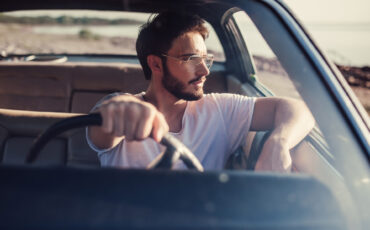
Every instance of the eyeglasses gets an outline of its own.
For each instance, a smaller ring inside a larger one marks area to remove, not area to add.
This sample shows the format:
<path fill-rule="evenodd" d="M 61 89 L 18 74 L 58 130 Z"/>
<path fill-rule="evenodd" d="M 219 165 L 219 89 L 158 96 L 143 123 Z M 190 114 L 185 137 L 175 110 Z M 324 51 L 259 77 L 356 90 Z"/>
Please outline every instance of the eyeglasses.
<path fill-rule="evenodd" d="M 213 63 L 214 57 L 212 54 L 202 55 L 194 54 L 194 55 L 179 57 L 175 57 L 164 54 L 162 54 L 162 56 L 178 60 L 179 61 L 187 63 L 190 63 L 194 65 L 198 65 L 202 63 L 203 62 L 205 63 L 208 69 L 210 69 Z"/>

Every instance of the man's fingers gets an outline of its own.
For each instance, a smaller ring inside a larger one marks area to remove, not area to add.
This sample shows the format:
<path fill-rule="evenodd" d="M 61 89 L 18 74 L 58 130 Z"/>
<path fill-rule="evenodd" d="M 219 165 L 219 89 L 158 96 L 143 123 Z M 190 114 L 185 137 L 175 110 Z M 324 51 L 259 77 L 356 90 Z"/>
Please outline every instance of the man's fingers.
<path fill-rule="evenodd" d="M 163 136 L 163 127 L 162 129 L 159 125 L 155 125 L 153 126 L 152 135 L 153 139 L 157 142 L 160 142 Z"/>
<path fill-rule="evenodd" d="M 255 170 L 258 171 L 271 171 L 284 173 L 290 172 L 292 164 L 292 158 L 291 158 L 289 149 L 270 143 L 267 140 L 263 148 L 260 156 L 256 164 Z"/>
<path fill-rule="evenodd" d="M 290 172 L 292 167 L 292 159 L 289 151 L 287 151 L 287 152 L 284 156 L 283 169 L 286 172 Z"/>
<path fill-rule="evenodd" d="M 161 113 L 157 113 L 154 119 L 153 125 L 152 136 L 155 141 L 160 142 L 164 134 L 168 132 L 169 130 L 168 124 L 167 123 L 164 117 Z"/>
<path fill-rule="evenodd" d="M 140 116 L 140 111 L 139 106 L 133 103 L 130 103 L 130 105 L 128 105 L 125 111 L 125 118 L 124 116 L 125 128 L 124 132 L 125 136 L 125 139 L 129 141 L 134 140 L 135 140 L 136 135 L 136 131 Z"/>
<path fill-rule="evenodd" d="M 124 103 L 118 103 L 115 110 L 114 119 L 114 135 L 117 136 L 123 136 L 124 134 L 124 123 L 125 125 L 124 119 L 125 107 Z"/>
<path fill-rule="evenodd" d="M 99 112 L 100 112 L 103 118 L 102 128 L 103 132 L 108 133 L 112 133 L 113 131 L 113 120 L 112 113 L 114 109 L 114 106 L 111 104 L 107 104 L 109 105 L 105 105 L 100 108 L 99 107 Z"/>
<path fill-rule="evenodd" d="M 148 108 L 143 108 L 143 110 L 141 113 L 141 117 L 137 127 L 136 133 L 136 137 L 138 140 L 142 140 L 148 137 L 150 134 L 152 130 L 155 116 L 155 110 Z"/>

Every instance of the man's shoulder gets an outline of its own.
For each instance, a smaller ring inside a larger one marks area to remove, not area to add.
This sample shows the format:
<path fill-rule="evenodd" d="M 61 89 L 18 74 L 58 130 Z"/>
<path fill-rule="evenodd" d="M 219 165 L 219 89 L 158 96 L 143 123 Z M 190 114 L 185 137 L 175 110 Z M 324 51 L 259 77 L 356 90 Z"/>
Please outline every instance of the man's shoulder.
<path fill-rule="evenodd" d="M 213 100 L 211 99 L 225 98 L 231 96 L 229 95 L 234 95 L 230 93 L 206 93 L 208 94 L 204 94 L 204 99 Z"/>
<path fill-rule="evenodd" d="M 245 95 L 236 94 L 230 93 L 208 93 L 210 94 L 205 94 L 202 99 L 197 102 L 198 107 L 199 106 L 210 106 L 214 105 L 215 106 L 225 108 L 223 109 L 229 108 L 229 109 L 233 107 L 252 105 L 254 104 L 256 98 L 254 97 L 249 97 Z"/>
<path fill-rule="evenodd" d="M 243 95 L 232 94 L 230 93 L 210 93 L 208 94 L 204 94 L 202 98 L 200 100 L 194 101 L 190 104 L 192 104 L 199 108 L 202 107 L 210 107 L 217 106 L 221 104 L 228 103 L 236 99 L 238 97 Z"/>
<path fill-rule="evenodd" d="M 208 93 L 210 94 L 205 94 L 204 97 L 203 97 L 205 101 L 212 101 L 234 100 L 242 98 L 247 99 L 245 98 L 250 98 L 244 95 L 229 93 Z"/>

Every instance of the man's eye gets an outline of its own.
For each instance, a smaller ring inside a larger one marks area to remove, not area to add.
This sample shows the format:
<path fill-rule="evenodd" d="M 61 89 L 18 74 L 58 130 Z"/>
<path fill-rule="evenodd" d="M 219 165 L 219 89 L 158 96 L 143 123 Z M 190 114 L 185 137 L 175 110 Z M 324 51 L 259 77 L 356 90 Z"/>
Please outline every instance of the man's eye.
<path fill-rule="evenodd" d="M 192 60 L 191 59 L 191 57 L 182 57 L 181 60 L 186 61 Z"/>
<path fill-rule="evenodd" d="M 202 57 L 198 56 L 192 56 L 188 58 L 190 59 L 188 60 L 193 61 L 199 61 L 199 63 L 202 59 Z"/>

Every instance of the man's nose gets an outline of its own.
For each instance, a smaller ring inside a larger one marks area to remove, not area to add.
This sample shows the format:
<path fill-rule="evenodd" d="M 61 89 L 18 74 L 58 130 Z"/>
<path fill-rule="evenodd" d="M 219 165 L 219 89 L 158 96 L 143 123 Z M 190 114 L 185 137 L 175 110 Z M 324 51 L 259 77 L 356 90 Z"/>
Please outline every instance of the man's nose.
<path fill-rule="evenodd" d="M 210 71 L 205 62 L 206 61 L 203 61 L 197 65 L 197 69 L 196 74 L 199 76 L 208 76 L 210 73 Z"/>

